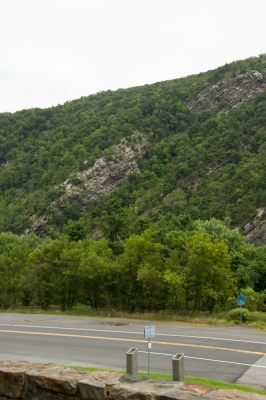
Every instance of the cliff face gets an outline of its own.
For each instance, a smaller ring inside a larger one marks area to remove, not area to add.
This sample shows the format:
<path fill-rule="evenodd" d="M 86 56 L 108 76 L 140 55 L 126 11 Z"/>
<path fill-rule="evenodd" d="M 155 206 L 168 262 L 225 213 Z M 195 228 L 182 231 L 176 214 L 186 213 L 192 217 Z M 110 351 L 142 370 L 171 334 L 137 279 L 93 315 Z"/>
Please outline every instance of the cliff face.
<path fill-rule="evenodd" d="M 266 84 L 260 72 L 253 70 L 245 74 L 238 75 L 237 77 L 223 80 L 219 82 L 211 87 L 204 90 L 198 95 L 198 99 L 189 105 L 190 112 L 198 113 L 207 110 L 216 110 L 218 113 L 226 111 L 232 107 L 237 107 L 253 99 L 257 95 L 265 90 L 266 90 Z M 263 207 L 255 212 L 253 220 L 247 222 L 242 233 L 246 238 L 246 243 L 250 243 L 256 246 L 264 245 L 266 242 L 266 227 L 258 228 L 258 223 L 260 224 L 265 218 L 265 212 Z"/>
<path fill-rule="evenodd" d="M 119 144 L 114 146 L 109 149 L 108 154 L 98 159 L 93 166 L 82 171 L 73 172 L 68 179 L 55 188 L 58 192 L 58 198 L 50 204 L 50 208 L 57 209 L 60 213 L 67 206 L 70 200 L 77 200 L 83 206 L 84 212 L 89 204 L 97 200 L 102 196 L 108 195 L 118 187 L 128 180 L 128 175 L 135 173 L 140 173 L 137 163 L 137 158 L 145 156 L 147 149 L 147 143 L 144 137 L 140 137 L 140 135 L 136 135 L 131 138 L 133 143 L 130 147 L 124 140 Z M 30 228 L 24 231 L 23 236 L 31 232 L 41 233 L 44 229 L 44 225 L 48 226 L 52 218 L 52 215 L 37 217 L 34 214 L 31 218 L 32 223 Z"/>
<path fill-rule="evenodd" d="M 246 237 L 245 242 L 256 246 L 260 246 L 265 244 L 266 242 L 266 227 L 264 226 L 265 214 L 265 208 L 263 207 L 261 208 L 256 210 L 256 212 L 251 220 L 248 221 L 244 227 L 242 234 Z"/>
<path fill-rule="evenodd" d="M 255 246 L 261 246 L 266 244 L 266 226 L 264 226 L 259 229 L 254 229 L 248 236 L 245 240 L 245 243 L 253 244 Z"/>
<path fill-rule="evenodd" d="M 198 100 L 190 104 L 189 108 L 192 112 L 199 113 L 205 110 L 210 110 L 217 109 L 220 111 L 228 109 L 230 107 L 237 107 L 244 103 L 249 101 L 254 97 L 266 89 L 266 84 L 262 76 L 262 74 L 257 71 L 253 70 L 245 74 L 242 74 L 234 78 L 224 79 L 213 86 L 201 92 L 198 96 Z"/>
<path fill-rule="evenodd" d="M 64 194 L 51 204 L 59 209 L 65 208 L 70 198 L 79 200 L 81 204 L 85 207 L 91 202 L 96 200 L 101 196 L 110 194 L 113 190 L 121 185 L 126 181 L 129 174 L 134 173 L 140 173 L 136 159 L 137 155 L 144 156 L 146 152 L 146 145 L 143 140 L 134 144 L 134 150 L 126 144 L 121 144 L 114 146 L 110 149 L 110 155 L 98 159 L 92 167 L 80 172 L 74 173 L 64 182 L 55 188 L 59 191 L 64 191 Z M 74 181 L 78 181 L 78 184 L 70 183 Z"/>

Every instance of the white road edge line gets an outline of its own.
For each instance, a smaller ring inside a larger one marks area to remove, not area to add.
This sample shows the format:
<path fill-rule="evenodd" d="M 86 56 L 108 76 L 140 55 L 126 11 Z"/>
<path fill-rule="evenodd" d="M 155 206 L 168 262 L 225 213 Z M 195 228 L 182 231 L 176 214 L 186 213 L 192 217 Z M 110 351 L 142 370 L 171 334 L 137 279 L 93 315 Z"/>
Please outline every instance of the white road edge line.
<path fill-rule="evenodd" d="M 112 330 L 102 330 L 98 329 L 82 328 L 74 328 L 62 327 L 40 326 L 23 325 L 11 324 L 0 324 L 0 326 L 13 327 L 34 328 L 52 329 L 65 330 L 83 331 L 102 332 L 116 333 L 131 334 L 143 335 L 143 332 L 126 331 Z M 237 339 L 220 338 L 206 337 L 198 336 L 184 335 L 172 334 L 156 333 L 156 336 L 177 337 L 190 338 L 203 339 L 214 340 L 218 340 L 234 342 L 250 343 L 257 344 L 262 344 L 266 345 L 266 342 L 252 341 L 248 341 Z"/>
<path fill-rule="evenodd" d="M 227 361 L 211 359 L 201 358 L 188 356 L 184 356 L 184 358 L 190 359 L 194 359 L 203 361 L 207 361 L 223 363 L 230 364 L 246 366 L 250 367 L 263 368 L 264 368 L 265 370 L 266 366 L 262 366 L 258 365 L 241 363 Z M 174 354 L 160 353 L 154 352 L 150 352 L 150 354 L 160 355 L 165 356 L 169 356 L 173 357 L 176 355 Z M 138 353 L 143 353 L 148 354 L 148 352 L 146 351 L 138 351 Z"/>

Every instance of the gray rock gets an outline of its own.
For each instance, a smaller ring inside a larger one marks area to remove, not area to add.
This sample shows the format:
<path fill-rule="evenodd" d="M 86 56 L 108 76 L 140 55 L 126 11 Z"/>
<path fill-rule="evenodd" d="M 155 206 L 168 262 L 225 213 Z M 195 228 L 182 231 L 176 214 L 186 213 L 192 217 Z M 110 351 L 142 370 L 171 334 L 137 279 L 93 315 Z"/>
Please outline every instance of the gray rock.
<path fill-rule="evenodd" d="M 43 365 L 39 364 L 0 362 L 0 383 L 1 387 L 0 400 L 13 400 L 17 399 L 30 400 L 189 400 L 198 399 L 221 400 L 225 399 L 248 400 L 265 400 L 266 396 L 262 396 L 252 393 L 247 393 L 235 390 L 220 390 L 188 382 L 172 382 L 163 380 L 143 379 L 141 378 L 132 380 L 128 375 L 124 376 L 118 373 L 111 373 L 99 371 L 93 372 L 77 371 L 52 364 Z"/>
<path fill-rule="evenodd" d="M 266 89 L 266 84 L 260 72 L 253 70 L 245 74 L 242 74 L 234 78 L 226 79 L 223 80 L 201 92 L 198 96 L 198 100 L 189 105 L 189 108 L 192 112 L 199 113 L 205 110 L 209 110 L 218 109 L 220 105 L 223 111 L 227 110 L 230 107 L 236 107 L 247 102 Z"/>
<path fill-rule="evenodd" d="M 111 156 L 104 156 L 97 160 L 92 167 L 88 168 L 83 171 L 77 171 L 72 173 L 67 180 L 54 188 L 58 191 L 58 198 L 50 204 L 50 208 L 56 209 L 61 213 L 71 200 L 77 200 L 82 206 L 85 212 L 89 204 L 99 199 L 100 197 L 108 195 L 118 187 L 127 181 L 129 175 L 133 173 L 140 173 L 137 162 L 137 157 L 144 157 L 147 151 L 147 146 L 145 137 L 139 138 L 139 133 L 131 138 L 134 143 L 131 147 L 122 142 L 120 144 L 113 146 L 109 149 Z M 40 233 L 48 227 L 53 215 L 49 215 L 37 217 L 33 215 L 31 218 L 31 226 L 21 235 L 22 237 L 31 232 Z M 77 180 L 80 184 L 72 184 L 72 182 Z"/>
<path fill-rule="evenodd" d="M 86 372 L 78 371 L 62 368 L 55 370 L 57 369 L 47 370 L 39 373 L 31 372 L 26 375 L 34 375 L 34 383 L 36 387 L 61 393 L 69 395 L 75 395 L 77 391 L 77 381 L 84 379 L 84 376 L 86 376 Z"/>
<path fill-rule="evenodd" d="M 9 362 L 5 363 L 3 362 L 0 366 L 0 395 L 7 396 L 7 397 L 17 399 L 22 397 L 24 387 L 25 379 L 25 374 L 30 368 L 30 364 L 26 362 L 22 362 L 14 363 Z"/>
<path fill-rule="evenodd" d="M 266 226 L 264 226 L 250 233 L 249 236 L 245 239 L 245 243 L 253 244 L 255 246 L 261 246 L 266 244 Z"/>
<path fill-rule="evenodd" d="M 83 380 L 78 382 L 78 389 L 80 396 L 82 400 L 102 400 L 106 399 L 106 387 L 105 383 L 102 382 L 94 379 L 87 378 Z"/>

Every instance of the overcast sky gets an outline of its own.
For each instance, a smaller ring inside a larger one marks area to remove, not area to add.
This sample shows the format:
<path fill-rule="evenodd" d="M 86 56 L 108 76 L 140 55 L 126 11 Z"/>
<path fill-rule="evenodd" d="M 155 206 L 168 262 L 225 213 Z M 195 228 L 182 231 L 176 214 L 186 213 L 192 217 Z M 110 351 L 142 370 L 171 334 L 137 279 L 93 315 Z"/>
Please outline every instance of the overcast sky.
<path fill-rule="evenodd" d="M 180 77 L 213 69 L 230 62 L 266 53 L 266 0 L 0 0 L 0 112 L 12 112 L 23 109 L 37 107 L 46 108 L 104 90 L 131 87 Z"/>

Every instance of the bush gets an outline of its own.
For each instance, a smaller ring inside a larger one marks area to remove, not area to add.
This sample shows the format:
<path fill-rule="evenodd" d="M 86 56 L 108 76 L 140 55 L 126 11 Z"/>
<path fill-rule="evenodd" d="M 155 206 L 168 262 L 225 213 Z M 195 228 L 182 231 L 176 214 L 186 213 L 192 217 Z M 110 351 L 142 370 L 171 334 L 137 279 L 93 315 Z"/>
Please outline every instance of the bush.
<path fill-rule="evenodd" d="M 265 306 L 266 292 L 264 291 L 260 292 L 256 292 L 251 288 L 244 288 L 246 289 L 242 289 L 241 294 L 246 296 L 246 301 L 245 305 L 248 310 L 252 311 L 263 311 L 265 310 Z"/>
<path fill-rule="evenodd" d="M 255 292 L 252 288 L 248 287 L 244 289 L 242 289 L 240 294 L 245 296 L 245 308 L 252 312 L 256 311 L 261 312 L 266 310 L 265 299 L 266 301 L 266 290 L 265 290 L 261 292 Z M 232 297 L 228 298 L 226 306 L 227 310 L 235 309 L 235 307 L 237 304 L 237 297 Z"/>
<path fill-rule="evenodd" d="M 245 308 L 242 308 L 242 322 L 261 322 L 266 323 L 266 315 L 264 312 L 260 312 L 256 311 L 252 312 Z M 227 320 L 237 322 L 235 323 L 240 322 L 240 308 L 236 308 L 226 313 L 226 316 Z"/>
<path fill-rule="evenodd" d="M 248 322 L 264 322 L 265 324 L 266 320 L 266 314 L 264 312 L 260 312 L 256 311 L 254 312 L 250 312 L 248 318 Z"/>
<path fill-rule="evenodd" d="M 227 318 L 229 321 L 232 320 L 235 322 L 240 322 L 240 308 L 235 308 L 237 309 L 230 310 L 227 314 Z M 246 322 L 251 320 L 251 314 L 252 314 L 248 309 L 244 308 L 242 308 L 242 322 Z"/>

